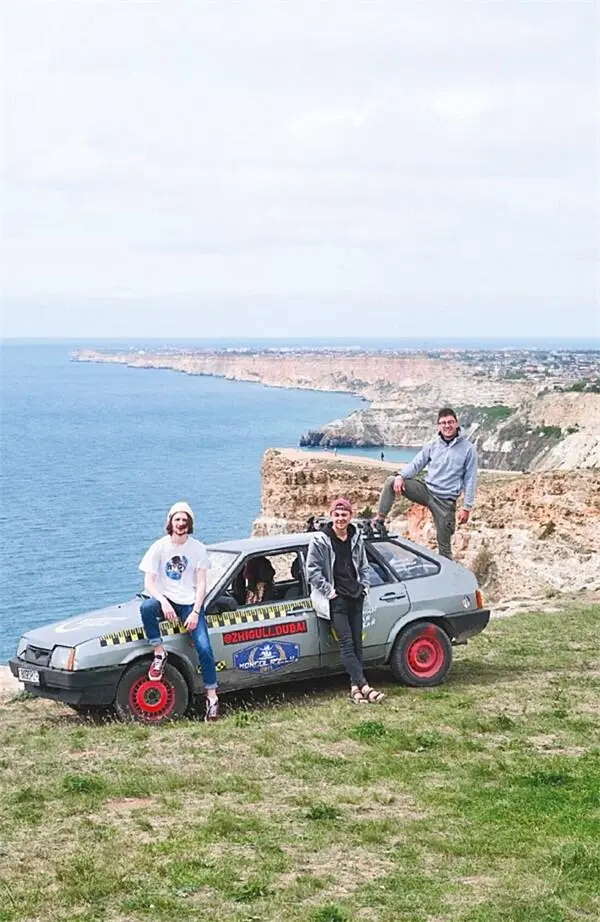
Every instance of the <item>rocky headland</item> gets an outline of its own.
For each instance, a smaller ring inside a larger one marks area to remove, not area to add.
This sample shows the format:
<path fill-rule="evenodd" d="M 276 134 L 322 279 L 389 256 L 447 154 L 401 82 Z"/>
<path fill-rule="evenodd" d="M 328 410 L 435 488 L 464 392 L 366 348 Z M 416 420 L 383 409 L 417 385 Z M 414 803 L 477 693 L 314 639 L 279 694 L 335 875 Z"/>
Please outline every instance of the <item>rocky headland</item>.
<path fill-rule="evenodd" d="M 600 471 L 585 470 L 577 472 L 561 471 L 522 474 L 489 471 L 481 473 L 475 507 L 469 525 L 457 529 L 453 542 L 454 557 L 475 572 L 489 599 L 497 606 L 507 605 L 513 600 L 546 608 L 566 594 L 582 594 L 600 601 Z M 276 534 L 303 530 L 309 514 L 326 514 L 332 498 L 343 495 L 351 499 L 358 515 L 371 515 L 376 508 L 380 489 L 386 477 L 396 472 L 398 466 L 379 461 L 321 453 L 271 449 L 265 453 L 262 466 L 261 514 L 254 524 L 253 534 Z M 421 544 L 435 548 L 435 535 L 430 514 L 423 508 L 399 498 L 393 508 L 389 524 L 391 530 Z"/>
<path fill-rule="evenodd" d="M 370 403 L 343 419 L 327 422 L 299 436 L 300 444 L 313 447 L 388 446 L 420 446 L 435 432 L 435 414 L 438 407 L 450 403 L 459 413 L 464 433 L 476 443 L 482 468 L 519 471 L 591 469 L 600 468 L 600 352 L 543 352 L 527 350 L 410 352 L 372 352 L 360 350 L 227 350 L 215 351 L 166 349 L 158 351 L 130 350 L 126 352 L 78 351 L 72 357 L 77 361 L 121 363 L 140 368 L 164 368 L 196 375 L 209 375 L 279 387 L 300 388 L 354 393 Z"/>

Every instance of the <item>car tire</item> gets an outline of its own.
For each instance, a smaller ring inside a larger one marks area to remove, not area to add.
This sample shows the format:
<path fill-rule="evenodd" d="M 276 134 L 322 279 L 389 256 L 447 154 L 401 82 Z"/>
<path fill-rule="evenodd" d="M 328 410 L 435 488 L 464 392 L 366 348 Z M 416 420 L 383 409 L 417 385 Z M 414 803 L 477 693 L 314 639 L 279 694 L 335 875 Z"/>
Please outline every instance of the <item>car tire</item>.
<path fill-rule="evenodd" d="M 189 690 L 186 682 L 180 671 L 168 662 L 165 667 L 161 681 L 153 681 L 148 678 L 149 660 L 134 662 L 122 676 L 117 689 L 114 705 L 117 716 L 122 720 L 156 724 L 184 716 L 189 704 Z"/>
<path fill-rule="evenodd" d="M 418 687 L 434 686 L 442 683 L 451 667 L 453 655 L 452 645 L 448 636 L 442 628 L 432 622 L 423 621 L 411 625 L 401 632 L 395 643 L 390 660 L 390 665 L 393 677 L 398 681 L 406 685 Z"/>

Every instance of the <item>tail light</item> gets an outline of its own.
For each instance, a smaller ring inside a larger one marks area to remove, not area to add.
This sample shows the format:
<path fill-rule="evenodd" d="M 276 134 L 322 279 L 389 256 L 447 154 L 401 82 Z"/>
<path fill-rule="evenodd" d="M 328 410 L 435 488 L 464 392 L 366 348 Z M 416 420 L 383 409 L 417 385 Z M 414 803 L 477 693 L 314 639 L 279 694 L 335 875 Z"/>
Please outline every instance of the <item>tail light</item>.
<path fill-rule="evenodd" d="M 480 589 L 476 589 L 476 603 L 478 608 L 480 609 L 484 607 L 485 601 L 484 596 Z"/>

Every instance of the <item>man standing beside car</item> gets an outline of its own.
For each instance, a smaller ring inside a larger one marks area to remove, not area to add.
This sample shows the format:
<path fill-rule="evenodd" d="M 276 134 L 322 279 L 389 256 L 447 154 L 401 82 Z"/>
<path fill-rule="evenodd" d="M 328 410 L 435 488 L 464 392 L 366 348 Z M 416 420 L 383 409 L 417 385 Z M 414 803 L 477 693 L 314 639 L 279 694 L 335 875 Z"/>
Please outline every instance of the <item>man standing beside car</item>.
<path fill-rule="evenodd" d="M 307 559 L 308 580 L 313 591 L 310 598 L 317 596 L 321 614 L 329 617 L 339 640 L 341 661 L 351 680 L 351 700 L 356 704 L 366 702 L 378 703 L 386 696 L 369 686 L 364 675 L 362 639 L 363 621 L 363 602 L 369 586 L 368 575 L 368 565 L 363 536 L 355 526 L 351 524 L 352 508 L 350 501 L 341 497 L 333 502 L 330 509 L 331 521 L 322 529 L 311 536 Z"/>
<path fill-rule="evenodd" d="M 386 536 L 385 519 L 393 504 L 396 494 L 403 494 L 410 500 L 428 508 L 432 514 L 436 530 L 439 554 L 452 560 L 451 540 L 456 526 L 456 503 L 460 494 L 464 492 L 464 504 L 458 516 L 458 523 L 462 525 L 468 522 L 475 497 L 477 477 L 477 457 L 475 445 L 461 434 L 456 413 L 451 407 L 443 407 L 438 414 L 438 436 L 424 447 L 399 475 L 389 477 L 386 481 L 380 496 L 378 513 L 373 522 L 374 533 Z M 415 478 L 426 466 L 428 470 L 424 482 Z"/>
<path fill-rule="evenodd" d="M 144 587 L 150 597 L 143 600 L 139 610 L 148 642 L 154 647 L 154 657 L 148 672 L 149 680 L 158 682 L 162 679 L 167 657 L 160 633 L 160 622 L 165 619 L 174 624 L 183 623 L 193 640 L 197 650 L 207 697 L 205 717 L 207 721 L 217 720 L 219 715 L 217 691 L 216 666 L 206 623 L 203 607 L 206 590 L 206 571 L 210 565 L 205 545 L 191 537 L 194 527 L 193 511 L 186 502 L 177 502 L 171 508 L 167 516 L 166 535 L 152 544 L 140 563 L 139 568 L 145 574 Z"/>

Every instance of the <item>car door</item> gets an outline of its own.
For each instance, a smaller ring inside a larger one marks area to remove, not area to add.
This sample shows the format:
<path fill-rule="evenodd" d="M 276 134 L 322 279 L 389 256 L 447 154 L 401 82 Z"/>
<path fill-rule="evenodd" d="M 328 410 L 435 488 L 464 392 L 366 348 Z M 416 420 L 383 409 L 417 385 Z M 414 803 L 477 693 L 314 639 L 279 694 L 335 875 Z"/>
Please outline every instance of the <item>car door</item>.
<path fill-rule="evenodd" d="M 279 681 L 317 669 L 319 665 L 319 634 L 308 594 L 304 571 L 298 549 L 285 548 L 279 552 L 254 553 L 244 558 L 207 616 L 221 687 L 245 687 L 271 681 Z"/>
<path fill-rule="evenodd" d="M 404 584 L 390 569 L 374 548 L 374 543 L 367 541 L 366 548 L 369 565 L 370 589 L 363 608 L 363 651 L 364 661 L 374 663 L 384 660 L 387 640 L 395 622 L 410 610 L 410 601 Z M 327 668 L 338 669 L 340 661 L 338 639 L 329 621 L 319 618 L 318 621 L 321 650 L 321 665 Z"/>

